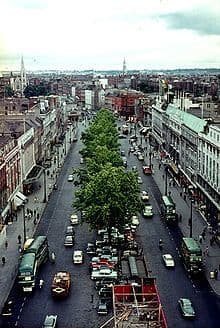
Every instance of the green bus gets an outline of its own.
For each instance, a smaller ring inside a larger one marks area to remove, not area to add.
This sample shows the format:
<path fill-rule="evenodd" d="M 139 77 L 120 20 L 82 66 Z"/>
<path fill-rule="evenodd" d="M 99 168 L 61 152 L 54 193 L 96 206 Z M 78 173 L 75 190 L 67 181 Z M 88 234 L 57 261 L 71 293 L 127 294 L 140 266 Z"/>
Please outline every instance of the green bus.
<path fill-rule="evenodd" d="M 161 206 L 161 212 L 162 216 L 168 224 L 172 224 L 177 223 L 176 205 L 175 204 L 171 196 L 168 196 L 164 195 L 163 197 L 162 195 Z"/>
<path fill-rule="evenodd" d="M 180 251 L 184 266 L 186 267 L 187 271 L 193 274 L 197 274 L 203 271 L 203 263 L 202 250 L 199 244 L 194 238 L 188 237 L 183 237 L 182 240 L 181 247 Z"/>
<path fill-rule="evenodd" d="M 42 264 L 48 260 L 49 256 L 49 250 L 47 238 L 46 236 L 38 236 L 24 252 L 22 256 L 19 264 L 18 273 L 18 283 L 21 287 L 24 292 L 31 292 L 35 286 L 35 282 L 37 273 L 39 268 Z"/>

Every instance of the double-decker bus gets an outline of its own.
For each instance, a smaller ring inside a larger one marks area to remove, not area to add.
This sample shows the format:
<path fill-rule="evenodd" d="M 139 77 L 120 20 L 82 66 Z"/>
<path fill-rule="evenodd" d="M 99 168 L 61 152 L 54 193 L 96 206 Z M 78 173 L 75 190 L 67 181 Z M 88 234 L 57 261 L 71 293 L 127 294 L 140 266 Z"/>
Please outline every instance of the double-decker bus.
<path fill-rule="evenodd" d="M 18 273 L 18 282 L 24 292 L 31 292 L 35 286 L 36 275 L 41 264 L 47 261 L 49 257 L 49 253 L 48 242 L 46 236 L 38 236 L 24 252 L 22 256 L 19 264 Z"/>
<path fill-rule="evenodd" d="M 199 244 L 194 238 L 188 237 L 184 237 L 183 239 L 182 237 L 181 249 L 180 249 L 183 262 L 184 266 L 186 267 L 187 271 L 193 274 L 197 274 L 203 271 L 203 263 L 202 250 Z"/>
<path fill-rule="evenodd" d="M 171 197 L 172 196 L 168 196 L 164 195 L 163 197 L 162 195 L 161 206 L 161 212 L 162 216 L 168 224 L 172 224 L 177 223 L 176 205 Z"/>

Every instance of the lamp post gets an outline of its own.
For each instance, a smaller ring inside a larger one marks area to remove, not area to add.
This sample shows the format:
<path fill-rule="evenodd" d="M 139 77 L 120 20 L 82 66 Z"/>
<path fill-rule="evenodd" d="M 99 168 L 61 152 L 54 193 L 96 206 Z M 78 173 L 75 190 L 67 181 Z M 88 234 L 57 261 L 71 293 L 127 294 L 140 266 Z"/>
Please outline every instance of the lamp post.
<path fill-rule="evenodd" d="M 46 184 L 46 170 L 47 169 L 43 168 L 44 180 L 44 192 L 43 203 L 46 203 L 47 199 L 47 195 Z"/>
<path fill-rule="evenodd" d="M 25 205 L 23 202 L 22 206 L 23 214 L 23 228 L 24 242 L 25 244 L 26 238 L 26 222 L 25 209 Z"/>
<path fill-rule="evenodd" d="M 168 169 L 166 165 L 165 167 L 165 194 L 167 197 L 168 189 Z"/>
<path fill-rule="evenodd" d="M 190 199 L 190 215 L 189 222 L 190 232 L 190 236 L 192 239 L 193 229 L 193 225 L 192 218 L 193 220 L 192 215 L 193 203 L 193 199 Z"/>

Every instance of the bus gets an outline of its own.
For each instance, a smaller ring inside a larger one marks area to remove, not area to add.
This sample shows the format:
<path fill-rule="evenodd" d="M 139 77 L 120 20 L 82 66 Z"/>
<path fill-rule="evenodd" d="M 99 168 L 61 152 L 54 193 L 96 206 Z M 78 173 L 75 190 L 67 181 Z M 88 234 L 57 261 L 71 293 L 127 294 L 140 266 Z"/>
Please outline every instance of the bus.
<path fill-rule="evenodd" d="M 168 196 L 164 195 L 163 197 L 162 195 L 161 212 L 162 216 L 168 224 L 172 224 L 177 223 L 176 205 L 171 197 L 172 196 Z"/>
<path fill-rule="evenodd" d="M 203 263 L 202 250 L 199 244 L 194 238 L 190 237 L 184 237 L 182 239 L 180 251 L 184 266 L 186 267 L 187 271 L 193 274 L 197 274 L 203 271 Z"/>
<path fill-rule="evenodd" d="M 35 286 L 36 282 L 35 283 L 36 278 L 39 268 L 42 264 L 48 260 L 49 256 L 49 250 L 47 238 L 46 236 L 38 236 L 23 253 L 19 264 L 18 273 L 18 283 L 21 287 L 24 292 L 31 292 Z"/>

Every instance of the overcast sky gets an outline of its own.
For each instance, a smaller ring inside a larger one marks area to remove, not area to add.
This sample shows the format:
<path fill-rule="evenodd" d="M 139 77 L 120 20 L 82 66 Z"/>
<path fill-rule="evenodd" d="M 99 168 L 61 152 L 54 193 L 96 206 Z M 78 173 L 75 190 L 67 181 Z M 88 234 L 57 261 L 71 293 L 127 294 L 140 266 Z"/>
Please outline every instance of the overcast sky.
<path fill-rule="evenodd" d="M 51 69 L 68 69 L 72 70 L 91 69 L 98 70 L 117 69 L 121 71 L 124 57 L 126 59 L 127 69 L 139 69 L 206 68 L 215 67 L 220 68 L 220 0 L 111 0 L 105 1 L 99 0 L 1 0 L 0 39 L 0 70 L 20 70 L 20 57 L 23 55 L 26 70 Z"/>

